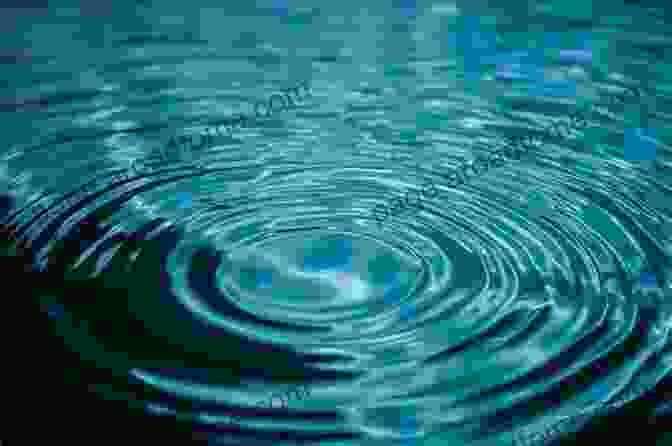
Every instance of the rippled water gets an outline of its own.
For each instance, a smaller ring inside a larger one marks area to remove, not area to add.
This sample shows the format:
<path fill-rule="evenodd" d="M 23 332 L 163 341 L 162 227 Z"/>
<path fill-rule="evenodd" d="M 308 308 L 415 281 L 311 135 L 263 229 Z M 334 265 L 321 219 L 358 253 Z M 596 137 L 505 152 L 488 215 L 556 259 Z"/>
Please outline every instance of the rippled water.
<path fill-rule="evenodd" d="M 670 147 L 670 17 L 664 10 L 617 3 L 559 2 L 524 7 L 502 2 L 258 2 L 89 2 L 90 6 L 7 8 L 2 58 L 6 61 L 2 100 L 6 141 L 1 160 L 3 222 L 28 269 L 63 280 L 35 290 L 58 335 L 85 360 L 111 372 L 109 382 L 89 382 L 91 391 L 121 399 L 154 415 L 186 421 L 201 435 L 224 444 L 443 445 L 532 444 L 528 437 L 555 420 L 594 405 L 621 405 L 634 400 L 671 373 L 672 351 L 668 337 L 672 321 L 672 187 Z M 253 115 L 254 104 L 301 82 L 309 84 L 311 92 L 294 107 L 258 120 L 167 161 L 161 155 L 173 137 L 198 134 L 237 114 Z M 525 155 L 478 167 L 469 164 L 525 140 Z M 403 198 L 431 187 L 412 207 Z M 389 209 L 383 225 L 376 222 L 375 206 Z M 564 426 L 561 431 L 579 430 L 589 417 Z"/>

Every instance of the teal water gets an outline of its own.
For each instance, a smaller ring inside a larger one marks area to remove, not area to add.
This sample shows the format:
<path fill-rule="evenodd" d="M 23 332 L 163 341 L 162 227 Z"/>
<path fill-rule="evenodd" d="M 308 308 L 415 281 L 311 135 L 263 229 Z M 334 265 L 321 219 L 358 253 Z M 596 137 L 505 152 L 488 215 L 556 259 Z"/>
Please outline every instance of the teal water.
<path fill-rule="evenodd" d="M 534 436 L 556 421 L 595 406 L 619 407 L 638 398 L 671 373 L 669 330 L 672 325 L 672 189 L 669 116 L 671 105 L 669 11 L 622 2 L 554 2 L 514 5 L 507 2 L 342 2 L 260 1 L 225 4 L 198 0 L 190 2 L 63 2 L 57 7 L 5 7 L 3 110 L 6 133 L 0 160 L 0 216 L 25 251 L 11 254 L 37 274 L 60 278 L 59 286 L 31 284 L 58 337 L 84 360 L 109 373 L 110 380 L 86 383 L 92 392 L 160 417 L 181 420 L 215 444 L 426 445 L 548 444 L 565 432 L 579 431 L 592 415 L 573 418 L 545 436 Z M 274 94 L 286 103 L 276 110 L 268 101 Z"/>

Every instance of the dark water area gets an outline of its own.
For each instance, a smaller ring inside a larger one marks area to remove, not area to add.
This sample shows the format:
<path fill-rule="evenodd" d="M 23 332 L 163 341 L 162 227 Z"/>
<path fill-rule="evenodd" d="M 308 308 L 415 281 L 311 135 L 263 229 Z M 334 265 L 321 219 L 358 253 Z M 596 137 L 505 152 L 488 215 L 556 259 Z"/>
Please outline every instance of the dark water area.
<path fill-rule="evenodd" d="M 246 2 L 66 2 L 4 2 L 0 110 L 5 122 L 5 143 L 0 153 L 0 259 L 9 303 L 5 315 L 9 401 L 5 435 L 12 442 L 96 443 L 102 441 L 226 445 L 579 445 L 627 439 L 645 445 L 671 445 L 672 391 L 672 125 L 672 13 L 664 2 L 551 1 L 547 2 L 457 1 L 320 2 L 269 0 Z"/>

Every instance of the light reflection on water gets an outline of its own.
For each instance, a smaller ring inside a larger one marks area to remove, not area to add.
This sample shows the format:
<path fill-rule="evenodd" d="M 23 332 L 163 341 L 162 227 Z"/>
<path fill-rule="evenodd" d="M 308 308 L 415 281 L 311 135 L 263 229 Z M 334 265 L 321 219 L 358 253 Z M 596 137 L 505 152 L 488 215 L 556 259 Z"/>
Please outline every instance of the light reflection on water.
<path fill-rule="evenodd" d="M 245 444 L 264 443 L 287 431 L 287 443 L 304 439 L 321 444 L 414 444 L 497 445 L 534 431 L 555 413 L 574 413 L 589 405 L 619 404 L 638 397 L 669 374 L 671 221 L 666 72 L 669 62 L 659 55 L 668 44 L 663 20 L 643 20 L 656 11 L 609 6 L 615 20 L 596 23 L 570 16 L 578 11 L 482 7 L 466 2 L 446 6 L 402 0 L 391 4 L 309 4 L 284 0 L 220 6 L 200 1 L 190 5 L 144 2 L 31 11 L 11 9 L 5 57 L 22 61 L 8 66 L 2 104 L 8 131 L 0 169 L 4 190 L 0 208 L 12 240 L 29 239 L 27 261 L 47 277 L 64 277 L 40 299 L 67 343 L 89 360 L 125 378 L 112 386 L 146 388 L 148 413 L 187 421 L 212 437 L 240 439 L 241 426 L 253 433 Z M 206 138 L 201 133 L 302 81 L 310 85 L 310 93 L 292 108 Z M 258 396 L 273 394 L 296 382 L 311 385 L 311 396 L 293 400 L 288 408 L 259 407 Z M 528 155 L 484 168 L 472 164 L 511 144 L 525 146 Z M 398 198 L 431 185 L 432 191 L 410 212 Z M 376 205 L 399 209 L 376 224 Z"/>

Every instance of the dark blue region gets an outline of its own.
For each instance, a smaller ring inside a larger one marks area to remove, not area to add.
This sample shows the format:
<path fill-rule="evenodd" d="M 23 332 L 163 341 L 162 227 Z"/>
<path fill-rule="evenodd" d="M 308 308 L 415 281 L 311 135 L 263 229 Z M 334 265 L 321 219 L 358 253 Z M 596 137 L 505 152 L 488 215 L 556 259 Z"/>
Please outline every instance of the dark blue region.
<path fill-rule="evenodd" d="M 556 97 L 573 97 L 577 95 L 577 86 L 575 82 L 562 80 L 547 80 L 540 76 L 531 77 L 533 84 L 528 87 L 528 91 L 533 95 Z"/>
<path fill-rule="evenodd" d="M 353 245 L 350 241 L 342 239 L 337 239 L 329 242 L 326 248 L 321 247 L 303 259 L 303 269 L 310 269 L 323 270 L 346 267 L 350 264 L 354 253 Z"/>
<path fill-rule="evenodd" d="M 640 285 L 644 287 L 656 287 L 658 284 L 657 278 L 655 273 L 651 272 L 642 272 L 640 275 Z"/>
<path fill-rule="evenodd" d="M 272 270 L 267 268 L 253 267 L 242 269 L 241 272 L 241 285 L 253 288 L 263 288 L 272 286 L 274 274 Z"/>
<path fill-rule="evenodd" d="M 292 9 L 290 8 L 288 0 L 270 0 L 271 4 L 269 9 L 273 14 L 277 16 L 284 17 L 291 15 Z"/>
<path fill-rule="evenodd" d="M 651 161 L 656 159 L 656 145 L 650 134 L 650 132 L 640 128 L 630 128 L 625 130 L 624 137 L 624 151 L 625 159 L 632 161 Z"/>
<path fill-rule="evenodd" d="M 14 208 L 15 204 L 15 200 L 10 195 L 4 194 L 0 194 L 0 219 L 5 219 L 9 215 L 10 211 Z"/>
<path fill-rule="evenodd" d="M 398 0 L 398 6 L 401 13 L 409 17 L 415 17 L 417 14 L 417 4 L 416 0 Z"/>
<path fill-rule="evenodd" d="M 499 55 L 497 44 L 497 36 L 495 32 L 490 30 L 483 26 L 479 18 L 474 16 L 466 16 L 457 24 L 457 31 L 455 35 L 455 43 L 457 46 L 457 51 L 461 54 L 464 61 L 464 68 L 466 77 L 479 77 L 487 65 L 493 63 Z"/>

